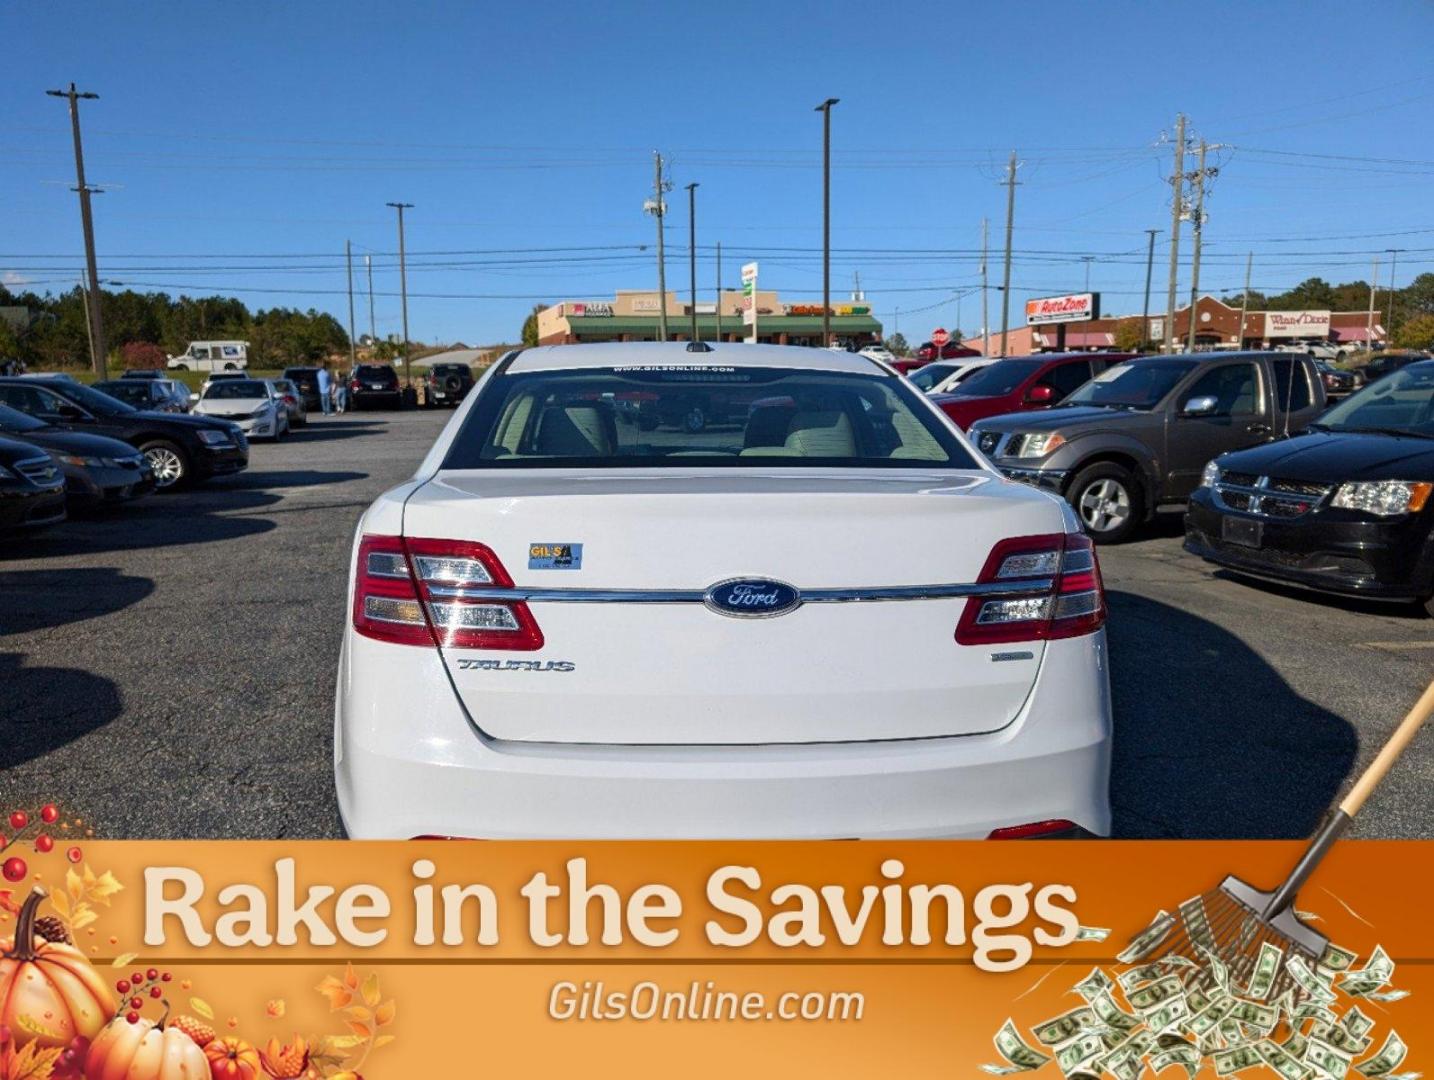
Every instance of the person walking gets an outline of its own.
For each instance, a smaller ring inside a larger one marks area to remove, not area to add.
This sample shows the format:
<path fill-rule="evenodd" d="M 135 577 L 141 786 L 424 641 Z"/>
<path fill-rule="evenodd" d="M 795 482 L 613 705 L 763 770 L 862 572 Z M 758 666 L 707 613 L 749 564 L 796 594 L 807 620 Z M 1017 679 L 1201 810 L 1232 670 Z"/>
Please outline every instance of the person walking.
<path fill-rule="evenodd" d="M 346 411 L 347 397 L 347 374 L 343 372 L 337 372 L 334 381 L 334 404 L 336 413 L 342 414 Z"/>
<path fill-rule="evenodd" d="M 329 415 L 332 411 L 332 378 L 328 368 L 328 360 L 321 362 L 316 377 L 316 387 L 323 415 Z"/>

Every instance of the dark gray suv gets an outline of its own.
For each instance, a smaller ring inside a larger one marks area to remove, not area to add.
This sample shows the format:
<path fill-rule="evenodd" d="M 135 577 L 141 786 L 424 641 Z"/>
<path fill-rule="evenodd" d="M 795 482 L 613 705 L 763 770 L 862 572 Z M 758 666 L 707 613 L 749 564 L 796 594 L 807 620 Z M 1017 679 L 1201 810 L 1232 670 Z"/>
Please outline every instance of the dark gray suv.
<path fill-rule="evenodd" d="M 1072 504 L 1095 541 L 1109 544 L 1130 538 L 1162 505 L 1184 503 L 1198 485 L 1205 464 L 1222 453 L 1263 443 L 1301 430 L 1324 410 L 1326 402 L 1322 381 L 1308 357 L 1271 351 L 1138 357 L 1113 366 L 1071 394 L 1061 405 L 1048 410 L 992 417 L 975 423 L 968 432 L 977 446 L 1005 475 L 1059 492 Z"/>

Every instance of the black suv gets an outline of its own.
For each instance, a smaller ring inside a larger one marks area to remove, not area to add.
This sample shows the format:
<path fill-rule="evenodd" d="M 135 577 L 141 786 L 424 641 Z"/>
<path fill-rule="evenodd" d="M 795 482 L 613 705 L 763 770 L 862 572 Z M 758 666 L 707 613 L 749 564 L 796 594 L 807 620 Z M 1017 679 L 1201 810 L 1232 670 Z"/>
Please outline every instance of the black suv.
<path fill-rule="evenodd" d="M 188 485 L 214 476 L 241 471 L 248 463 L 248 442 L 238 427 L 231 422 L 188 415 L 139 411 L 108 395 L 68 379 L 0 378 L 0 401 L 58 428 L 117 438 L 141 450 L 149 460 L 158 488 Z"/>
<path fill-rule="evenodd" d="M 402 395 L 398 376 L 393 367 L 386 364 L 358 364 L 350 375 L 348 387 L 348 399 L 351 407 L 356 410 L 375 405 L 398 409 L 402 406 Z"/>
<path fill-rule="evenodd" d="M 0 531 L 40 528 L 63 521 L 66 515 L 65 477 L 49 454 L 33 444 L 0 437 Z"/>
<path fill-rule="evenodd" d="M 1183 504 L 1199 484 L 1206 464 L 1222 453 L 1258 445 L 1302 430 L 1325 409 L 1327 395 L 1312 361 L 1305 356 L 1282 352 L 1206 353 L 1130 358 L 1105 370 L 1051 409 L 985 418 L 971 425 L 970 436 L 984 455 L 1006 475 L 1064 494 L 1096 543 L 1118 542 L 1132 537 L 1160 506 Z"/>
<path fill-rule="evenodd" d="M 322 404 L 318 390 L 318 378 L 319 368 L 312 366 L 295 366 L 284 369 L 281 377 L 293 382 L 300 392 L 306 411 L 321 411 Z"/>
<path fill-rule="evenodd" d="M 424 375 L 425 405 L 432 407 L 440 404 L 457 406 L 474 386 L 474 380 L 471 369 L 467 364 L 457 363 L 442 363 L 432 365 Z"/>

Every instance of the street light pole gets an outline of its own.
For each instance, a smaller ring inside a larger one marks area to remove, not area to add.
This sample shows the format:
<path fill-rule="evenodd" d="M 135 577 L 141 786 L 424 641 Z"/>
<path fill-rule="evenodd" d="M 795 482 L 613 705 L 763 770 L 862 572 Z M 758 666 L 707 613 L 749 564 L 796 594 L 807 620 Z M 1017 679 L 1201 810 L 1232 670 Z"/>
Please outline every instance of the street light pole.
<path fill-rule="evenodd" d="M 103 326 L 90 197 L 93 189 L 86 185 L 78 102 L 82 100 L 96 100 L 99 95 L 92 92 L 78 92 L 73 81 L 67 90 L 49 90 L 46 94 L 68 99 L 70 111 L 77 180 L 75 189 L 79 196 L 87 268 L 88 306 L 87 328 L 89 333 L 92 368 L 99 380 L 107 378 L 107 360 Z"/>
<path fill-rule="evenodd" d="M 401 285 L 402 323 L 402 343 L 406 386 L 411 387 L 411 370 L 406 285 L 406 264 L 404 218 L 404 209 L 413 208 L 413 204 L 398 202 L 389 202 L 385 204 L 396 209 L 397 213 Z"/>
<path fill-rule="evenodd" d="M 1395 288 L 1397 256 L 1403 249 L 1390 248 L 1386 250 L 1391 256 L 1390 282 L 1388 304 L 1387 324 L 1385 330 L 1387 344 L 1392 344 L 1394 325 L 1395 297 Z"/>
<path fill-rule="evenodd" d="M 716 340 L 720 343 L 722 339 L 722 313 L 721 309 L 722 299 L 722 256 L 721 243 L 719 240 L 716 244 L 716 307 L 715 311 L 716 333 Z"/>
<path fill-rule="evenodd" d="M 813 111 L 823 112 L 823 295 L 822 342 L 824 348 L 831 345 L 830 314 L 830 122 L 831 108 L 840 101 L 836 98 L 828 98 Z"/>
<path fill-rule="evenodd" d="M 353 271 L 351 247 L 351 241 L 346 240 L 346 260 L 348 303 L 348 329 L 349 335 L 350 371 L 356 366 L 356 350 L 353 281 Z"/>
<path fill-rule="evenodd" d="M 1147 264 L 1145 280 L 1144 298 L 1141 328 L 1140 348 L 1143 352 L 1145 345 L 1149 340 L 1149 314 L 1150 296 L 1153 268 L 1153 259 L 1155 238 L 1159 230 L 1150 229 L 1146 230 L 1148 238 Z"/>
<path fill-rule="evenodd" d="M 697 310 L 695 209 L 695 191 L 699 184 L 694 181 L 685 186 L 689 196 L 689 259 L 691 318 L 691 333 L 690 342 L 695 343 L 699 341 L 698 319 Z"/>

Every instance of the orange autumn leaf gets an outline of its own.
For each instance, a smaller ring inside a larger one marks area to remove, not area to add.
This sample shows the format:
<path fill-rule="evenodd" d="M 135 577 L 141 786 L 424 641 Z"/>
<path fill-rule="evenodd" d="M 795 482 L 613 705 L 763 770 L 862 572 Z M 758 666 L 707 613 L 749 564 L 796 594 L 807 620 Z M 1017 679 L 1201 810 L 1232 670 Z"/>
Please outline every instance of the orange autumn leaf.
<path fill-rule="evenodd" d="M 359 979 L 351 962 L 346 967 L 344 975 L 344 984 L 351 989 L 357 989 L 359 985 Z"/>
<path fill-rule="evenodd" d="M 375 1021 L 380 1027 L 385 1026 L 393 1022 L 396 1012 L 396 1004 L 394 1000 L 390 999 L 379 1006 L 376 1010 L 374 1016 Z"/>
<path fill-rule="evenodd" d="M 365 1024 L 355 1020 L 350 1020 L 346 1022 L 349 1030 L 362 1039 L 367 1039 L 371 1037 L 373 1033 L 371 1028 Z"/>
<path fill-rule="evenodd" d="M 286 1003 L 284 999 L 274 999 L 267 1002 L 266 1007 L 266 1014 L 271 1018 L 280 1019 L 285 1015 L 286 1009 Z"/>
<path fill-rule="evenodd" d="M 372 973 L 363 980 L 362 989 L 362 996 L 365 1003 L 371 1007 L 377 1005 L 381 999 L 381 994 L 379 980 L 376 973 Z"/>
<path fill-rule="evenodd" d="M 344 982 L 333 976 L 327 976 L 315 989 L 328 1000 L 332 1012 L 349 1006 L 353 1000 L 352 990 L 346 986 Z"/>

